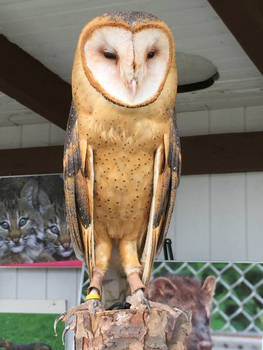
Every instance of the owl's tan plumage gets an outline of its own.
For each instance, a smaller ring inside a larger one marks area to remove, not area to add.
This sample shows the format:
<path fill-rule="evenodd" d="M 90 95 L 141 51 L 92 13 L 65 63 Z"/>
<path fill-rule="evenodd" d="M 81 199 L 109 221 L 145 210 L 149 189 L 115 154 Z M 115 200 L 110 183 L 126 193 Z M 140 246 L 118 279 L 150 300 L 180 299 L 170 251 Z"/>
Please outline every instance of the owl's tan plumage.
<path fill-rule="evenodd" d="M 110 260 L 113 245 L 118 245 L 122 264 L 127 275 L 132 293 L 143 286 L 138 275 L 146 286 L 149 281 L 153 260 L 164 239 L 167 232 L 174 203 L 180 168 L 180 147 L 175 125 L 174 112 L 177 84 L 177 75 L 172 34 L 166 24 L 152 15 L 134 12 L 126 14 L 120 13 L 104 15 L 93 20 L 85 26 L 80 35 L 74 61 L 72 76 L 73 103 L 68 124 L 64 158 L 64 170 L 66 205 L 73 242 L 78 256 L 83 256 L 88 266 L 91 279 L 91 287 L 101 290 L 101 282 Z M 123 51 L 123 45 L 132 49 Z"/>

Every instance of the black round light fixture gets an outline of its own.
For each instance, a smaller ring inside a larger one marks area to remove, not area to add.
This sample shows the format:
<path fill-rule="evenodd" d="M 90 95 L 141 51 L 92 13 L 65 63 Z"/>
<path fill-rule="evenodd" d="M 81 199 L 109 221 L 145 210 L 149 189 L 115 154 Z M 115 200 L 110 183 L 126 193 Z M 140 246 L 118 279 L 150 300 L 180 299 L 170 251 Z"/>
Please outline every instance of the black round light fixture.
<path fill-rule="evenodd" d="M 215 65 L 209 60 L 201 56 L 197 55 L 188 54 L 181 52 L 177 52 L 176 57 L 178 73 L 178 93 L 190 92 L 199 90 L 207 88 L 214 84 L 215 80 L 219 79 L 219 74 Z"/>

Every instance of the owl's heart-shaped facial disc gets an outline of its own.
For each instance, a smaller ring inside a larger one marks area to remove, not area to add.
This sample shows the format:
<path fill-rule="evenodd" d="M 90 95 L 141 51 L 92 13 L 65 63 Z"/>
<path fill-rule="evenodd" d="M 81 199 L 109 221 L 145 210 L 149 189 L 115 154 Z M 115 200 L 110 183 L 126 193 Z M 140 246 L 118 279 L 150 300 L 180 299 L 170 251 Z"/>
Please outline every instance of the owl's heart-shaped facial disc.
<path fill-rule="evenodd" d="M 135 30 L 126 26 L 109 24 L 96 28 L 86 36 L 82 44 L 82 62 L 85 73 L 91 84 L 108 99 L 118 104 L 128 107 L 137 107 L 149 104 L 157 99 L 163 88 L 171 63 L 174 53 L 172 36 L 169 37 L 167 30 L 163 30 L 160 26 L 148 25 L 143 24 L 140 28 Z"/>

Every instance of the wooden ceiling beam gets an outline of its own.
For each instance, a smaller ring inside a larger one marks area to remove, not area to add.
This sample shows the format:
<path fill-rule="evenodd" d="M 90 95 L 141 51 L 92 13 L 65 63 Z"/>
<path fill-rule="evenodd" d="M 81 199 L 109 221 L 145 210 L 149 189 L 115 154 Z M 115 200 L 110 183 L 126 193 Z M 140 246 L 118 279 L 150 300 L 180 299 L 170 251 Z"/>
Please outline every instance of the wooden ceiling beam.
<path fill-rule="evenodd" d="M 182 167 L 182 175 L 215 174 L 241 172 L 263 171 L 263 132 L 250 132 L 248 133 L 218 134 L 185 137 L 181 137 L 183 166 Z M 49 147 L 25 148 L 4 150 L 0 150 L 0 163 L 5 165 L 0 168 L 0 176 L 23 175 L 30 175 L 62 173 L 63 146 L 51 146 Z"/>
<path fill-rule="evenodd" d="M 262 43 L 263 33 L 263 4 L 262 0 L 208 0 L 211 5 L 232 33 L 244 50 L 263 75 L 263 47 Z"/>
<path fill-rule="evenodd" d="M 62 172 L 63 152 L 63 146 L 50 146 L 46 147 L 23 148 L 13 149 L 6 149 L 0 150 L 0 160 L 4 166 L 0 168 L 0 176 L 30 175 L 53 174 Z"/>
<path fill-rule="evenodd" d="M 51 71 L 38 61 L 15 44 L 10 42 L 4 35 L 0 35 L 0 90 L 7 95 L 15 99 L 24 105 L 58 126 L 65 130 L 71 102 L 71 86 L 57 75 Z"/>
<path fill-rule="evenodd" d="M 216 174 L 227 173 L 244 172 L 263 171 L 263 132 L 250 132 L 246 133 L 241 133 L 219 134 L 183 137 L 181 141 L 182 147 L 182 156 L 183 160 L 182 173 L 186 175 L 209 174 Z"/>

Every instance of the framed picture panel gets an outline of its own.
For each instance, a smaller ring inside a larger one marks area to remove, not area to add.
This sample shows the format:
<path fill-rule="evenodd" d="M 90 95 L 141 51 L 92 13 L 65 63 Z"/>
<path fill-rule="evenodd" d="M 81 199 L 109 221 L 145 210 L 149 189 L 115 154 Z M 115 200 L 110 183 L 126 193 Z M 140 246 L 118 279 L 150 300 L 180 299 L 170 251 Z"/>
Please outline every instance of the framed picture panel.
<path fill-rule="evenodd" d="M 0 178 L 0 266 L 11 266 L 9 267 L 26 266 L 56 266 L 81 266 L 81 262 L 77 260 L 73 250 L 66 218 L 64 196 L 63 179 L 61 174 L 51 175 L 11 177 L 6 177 Z"/>

